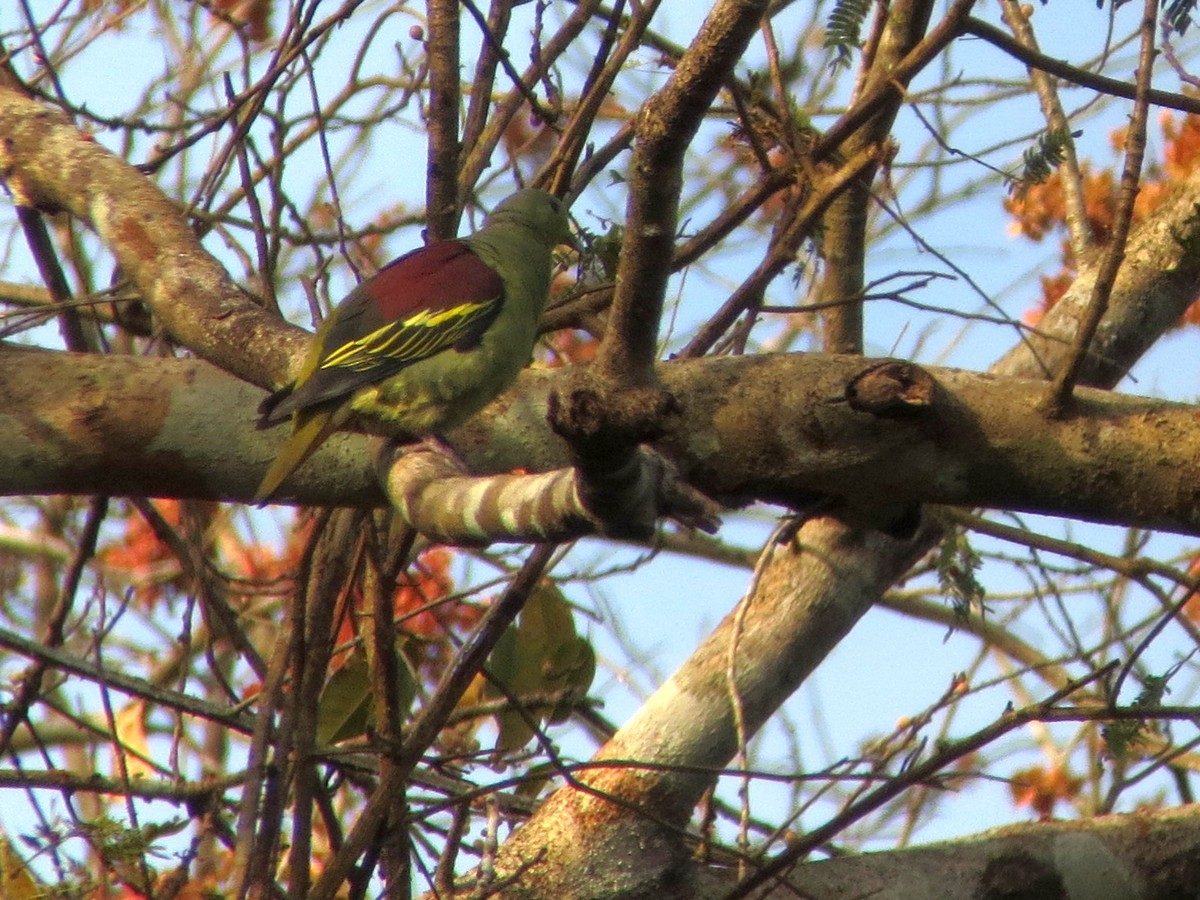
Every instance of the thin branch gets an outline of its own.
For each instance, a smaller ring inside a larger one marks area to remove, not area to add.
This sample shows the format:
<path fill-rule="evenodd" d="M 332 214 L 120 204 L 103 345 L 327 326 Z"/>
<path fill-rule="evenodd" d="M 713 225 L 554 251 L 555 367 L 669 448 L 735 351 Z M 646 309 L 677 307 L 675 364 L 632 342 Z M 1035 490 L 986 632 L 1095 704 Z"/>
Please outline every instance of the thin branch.
<path fill-rule="evenodd" d="M 764 0 L 722 0 L 715 5 L 665 85 L 647 100 L 637 115 L 638 138 L 630 168 L 626 229 L 619 259 L 616 290 L 606 333 L 593 367 L 601 378 L 615 384 L 646 386 L 656 383 L 653 367 L 657 354 L 658 334 L 670 268 L 663 262 L 671 258 L 675 241 L 684 155 L 718 92 L 754 34 L 769 4 Z"/>
<path fill-rule="evenodd" d="M 459 121 L 462 92 L 460 77 L 460 34 L 458 0 L 427 0 L 427 56 L 429 63 L 428 139 L 426 161 L 426 203 L 428 238 L 434 240 L 453 238 L 456 233 L 460 213 L 458 175 L 460 149 L 459 140 Z"/>
<path fill-rule="evenodd" d="M 1131 100 L 1137 100 L 1137 85 L 1132 86 L 1127 82 L 1083 70 L 1062 61 L 1028 49 L 994 26 L 969 16 L 963 24 L 962 33 L 976 36 L 992 44 L 1025 64 L 1083 87 L 1092 89 L 1100 93 Z M 1147 101 L 1152 105 L 1188 113 L 1200 114 L 1200 98 L 1150 88 L 1145 95 Z"/>
<path fill-rule="evenodd" d="M 521 75 L 512 64 L 509 53 L 504 49 L 501 37 L 493 32 L 475 4 L 467 0 L 462 0 L 464 6 L 480 28 L 484 37 L 484 43 L 495 53 L 500 65 L 513 83 L 514 87 L 522 96 L 535 116 L 542 122 L 548 124 L 554 120 L 554 114 L 543 106 L 529 84 L 525 82 Z M 544 76 L 549 67 L 538 67 Z"/>
<path fill-rule="evenodd" d="M 1072 252 L 1076 260 L 1083 260 L 1094 243 L 1084 203 L 1082 179 L 1074 139 L 1071 135 L 1070 123 L 1061 104 L 1055 83 L 1043 70 L 1029 65 L 1028 70 L 1049 129 L 1063 135 L 1063 161 L 1059 168 L 1065 208 L 1064 215 Z M 1018 0 L 1002 0 L 1002 12 L 1004 19 L 1020 43 L 1035 53 L 1040 53 L 1035 34 L 1028 17 Z"/>
<path fill-rule="evenodd" d="M 559 140 L 552 157 L 543 167 L 543 171 L 550 173 L 548 189 L 559 194 L 568 186 L 589 139 L 602 105 L 611 95 L 613 85 L 628 58 L 639 45 L 650 18 L 650 9 L 636 17 L 622 36 L 620 43 L 613 52 L 617 29 L 617 17 L 611 17 L 604 32 L 591 69 L 584 82 L 582 92 L 575 109 Z M 618 14 L 625 0 L 618 0 Z M 536 184 L 541 178 L 534 178 Z"/>
<path fill-rule="evenodd" d="M 48 648 L 60 649 L 66 640 L 65 627 L 67 618 L 70 614 L 86 563 L 94 556 L 100 529 L 108 511 L 108 497 L 98 496 L 92 499 L 79 543 L 53 608 L 50 612 L 40 643 Z M 16 729 L 28 719 L 30 709 L 40 693 L 45 673 L 51 660 L 38 656 L 31 668 L 19 681 L 19 688 L 11 701 L 5 705 L 3 727 L 0 731 L 0 749 L 8 750 Z"/>
<path fill-rule="evenodd" d="M 1080 324 L 1068 362 L 1056 375 L 1046 401 L 1046 409 L 1050 415 L 1061 415 L 1069 401 L 1074 385 L 1079 378 L 1097 329 L 1108 308 L 1109 299 L 1125 256 L 1140 180 L 1146 143 L 1146 134 L 1150 102 L 1149 96 L 1155 49 L 1157 0 L 1146 0 L 1140 25 L 1141 43 L 1137 73 L 1134 109 L 1125 139 L 1125 156 L 1118 202 L 1109 244 L 1100 263 L 1088 308 Z"/>
<path fill-rule="evenodd" d="M 215 639 L 226 639 L 241 654 L 254 672 L 261 677 L 265 674 L 266 664 L 238 621 L 238 617 L 228 601 L 228 585 L 213 570 L 196 540 L 188 540 L 180 535 L 149 500 L 138 497 L 131 501 L 158 539 L 178 560 L 183 574 L 191 580 L 201 600 L 202 613 L 209 631 Z"/>
<path fill-rule="evenodd" d="M 253 227 L 251 230 L 254 238 L 259 276 L 258 283 L 269 308 L 278 310 L 268 246 L 268 231 L 259 199 L 252 180 L 247 148 L 250 139 L 247 133 L 236 144 L 236 157 L 244 194 Z M 232 107 L 236 99 L 231 76 L 226 72 L 223 77 L 223 87 L 227 101 Z"/>
<path fill-rule="evenodd" d="M 217 777 L 209 777 L 185 781 L 147 778 L 125 779 L 108 778 L 95 772 L 86 774 L 56 769 L 52 770 L 0 769 L 0 787 L 46 789 L 130 796 L 147 800 L 161 800 L 182 804 L 192 801 L 219 798 L 228 790 L 242 787 L 246 777 L 244 772 Z"/>
<path fill-rule="evenodd" d="M 828 158 L 840 148 L 847 138 L 872 117 L 894 95 L 903 96 L 903 86 L 931 62 L 951 43 L 965 32 L 965 25 L 976 0 L 954 0 L 943 19 L 897 63 L 886 78 L 881 78 L 868 88 L 857 102 L 814 142 L 812 152 L 813 161 L 821 161 Z"/>
<path fill-rule="evenodd" d="M 748 896 L 757 888 L 778 877 L 817 848 L 869 813 L 913 786 L 931 781 L 954 762 L 990 744 L 1000 737 L 1031 722 L 1040 720 L 1053 713 L 1060 701 L 1110 674 L 1115 667 L 1113 663 L 1063 687 L 1036 705 L 1005 714 L 995 722 L 962 739 L 949 743 L 926 760 L 910 767 L 900 776 L 878 787 L 784 850 L 752 876 L 739 883 L 736 889 L 727 894 L 725 900 L 735 900 Z"/>
<path fill-rule="evenodd" d="M 510 0 L 493 0 L 486 20 L 471 0 L 463 0 L 463 5 L 481 28 L 485 38 L 480 49 L 467 100 L 467 110 L 462 129 L 462 148 L 473 146 L 483 131 L 491 109 L 497 66 L 508 57 L 503 48 L 509 25 L 512 7 Z M 521 81 L 518 75 L 515 82 Z"/>
<path fill-rule="evenodd" d="M 465 194 L 477 183 L 485 169 L 491 164 L 492 157 L 504 133 L 523 105 L 532 99 L 536 102 L 532 86 L 540 82 L 585 29 L 592 24 L 593 14 L 599 0 L 589 0 L 577 4 L 568 19 L 551 39 L 540 46 L 536 63 L 532 64 L 520 76 L 506 64 L 505 69 L 514 80 L 515 86 L 504 99 L 497 103 L 483 130 L 472 145 L 465 147 L 459 172 L 460 200 L 466 200 Z"/>
<path fill-rule="evenodd" d="M 24 656 L 51 664 L 57 669 L 149 701 L 159 706 L 213 721 L 242 733 L 249 733 L 253 723 L 243 712 L 231 707 L 217 706 L 177 691 L 160 687 L 140 678 L 133 677 L 115 669 L 103 668 L 59 649 L 46 646 L 41 642 L 20 635 L 7 629 L 0 628 L 0 646 Z"/>
<path fill-rule="evenodd" d="M 17 216 L 43 281 L 50 295 L 51 301 L 57 308 L 61 334 L 67 349 L 77 352 L 84 352 L 94 349 L 94 342 L 90 340 L 82 325 L 78 310 L 71 304 L 72 292 L 60 265 L 42 214 L 37 210 L 18 204 L 16 208 Z"/>
<path fill-rule="evenodd" d="M 765 258 L 733 292 L 721 307 L 696 333 L 678 355 L 681 359 L 705 355 L 744 312 L 760 305 L 767 287 L 786 267 L 794 262 L 799 245 L 813 230 L 830 203 L 874 165 L 878 158 L 879 147 L 868 145 L 827 177 L 815 184 L 798 209 L 785 210 Z"/>

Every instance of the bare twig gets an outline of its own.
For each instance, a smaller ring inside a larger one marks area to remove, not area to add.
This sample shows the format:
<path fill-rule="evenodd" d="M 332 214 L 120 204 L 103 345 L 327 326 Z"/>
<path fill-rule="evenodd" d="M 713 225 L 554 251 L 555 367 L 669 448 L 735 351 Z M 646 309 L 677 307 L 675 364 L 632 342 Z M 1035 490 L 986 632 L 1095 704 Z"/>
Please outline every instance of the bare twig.
<path fill-rule="evenodd" d="M 0 629 L 0 646 L 24 656 L 51 664 L 59 671 L 68 672 L 98 684 L 103 684 L 133 696 L 143 698 L 161 707 L 211 720 L 242 733 L 248 732 L 253 724 L 239 710 L 199 700 L 189 695 L 157 686 L 143 679 L 131 676 L 114 669 L 103 668 L 59 649 L 47 646 L 40 641 L 28 638 L 6 629 Z"/>
<path fill-rule="evenodd" d="M 94 349 L 93 344 L 84 330 L 78 309 L 71 305 L 72 293 L 56 254 L 42 213 L 17 203 L 16 213 L 37 266 L 52 301 L 57 307 L 61 334 L 67 349 L 82 353 Z"/>
<path fill-rule="evenodd" d="M 1082 260 L 1094 244 L 1085 208 L 1081 174 L 1074 139 L 1071 135 L 1070 124 L 1061 104 L 1054 81 L 1045 71 L 1030 65 L 1029 72 L 1031 80 L 1038 95 L 1043 114 L 1049 128 L 1063 136 L 1063 162 L 1059 168 L 1065 208 L 1065 219 L 1072 252 L 1076 260 Z M 1036 53 L 1040 52 L 1035 34 L 1028 17 L 1018 0 L 1002 0 L 1002 11 L 1004 19 L 1020 43 Z"/>
<path fill-rule="evenodd" d="M 78 548 L 72 559 L 54 607 L 50 612 L 40 643 L 48 649 L 58 650 L 66 639 L 65 625 L 73 605 L 86 564 L 95 552 L 100 528 L 107 514 L 108 497 L 99 496 L 92 499 Z M 0 730 L 0 751 L 8 750 L 16 729 L 28 720 L 29 710 L 41 690 L 43 679 L 51 660 L 45 656 L 38 656 L 29 670 L 20 681 L 20 686 L 12 700 L 4 706 L 3 726 Z"/>
<path fill-rule="evenodd" d="M 912 765 L 902 775 L 879 786 L 788 847 L 753 875 L 739 883 L 736 889 L 726 895 L 726 900 L 736 900 L 750 895 L 755 889 L 780 876 L 814 849 L 841 832 L 847 827 L 914 785 L 930 781 L 955 761 L 990 744 L 1000 737 L 1032 721 L 1038 721 L 1051 714 L 1062 700 L 1110 674 L 1115 667 L 1115 663 L 1096 670 L 1053 693 L 1043 701 L 1030 707 L 1005 714 L 995 722 L 962 739 L 948 744 L 922 762 Z"/>
<path fill-rule="evenodd" d="M 789 265 L 795 261 L 797 248 L 817 224 L 828 205 L 876 162 L 879 152 L 877 146 L 868 146 L 849 159 L 835 171 L 819 181 L 797 209 L 785 211 L 765 258 L 733 292 L 721 307 L 697 332 L 678 355 L 684 358 L 704 355 L 744 312 L 760 305 L 766 288 Z M 843 302 L 848 298 L 838 297 L 838 301 Z"/>
<path fill-rule="evenodd" d="M 1087 312 L 1080 323 L 1068 362 L 1057 374 L 1045 402 L 1047 412 L 1052 415 L 1060 415 L 1070 400 L 1071 393 L 1083 367 L 1094 336 L 1107 310 L 1110 295 L 1125 256 L 1140 180 L 1146 143 L 1146 132 L 1150 102 L 1149 95 L 1155 50 L 1156 17 L 1158 6 L 1156 0 L 1146 0 L 1140 25 L 1141 43 L 1137 73 L 1135 102 L 1125 141 L 1125 156 L 1117 208 L 1115 212 L 1111 237 L 1099 267 Z"/>
<path fill-rule="evenodd" d="M 1027 65 L 1081 86 L 1112 96 L 1133 100 L 1137 99 L 1137 88 L 1124 81 L 1096 74 L 1033 51 L 1019 43 L 996 27 L 969 16 L 962 24 L 962 33 L 976 36 L 992 44 Z M 1191 113 L 1200 113 L 1200 98 L 1150 88 L 1145 95 L 1148 102 L 1155 106 Z"/>

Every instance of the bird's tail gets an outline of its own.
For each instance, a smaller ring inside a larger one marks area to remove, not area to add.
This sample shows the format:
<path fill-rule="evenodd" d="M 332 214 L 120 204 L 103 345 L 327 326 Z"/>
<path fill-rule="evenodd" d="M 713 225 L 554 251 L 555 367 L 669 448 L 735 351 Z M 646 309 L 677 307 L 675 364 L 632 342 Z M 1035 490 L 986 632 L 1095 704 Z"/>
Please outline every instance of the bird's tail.
<path fill-rule="evenodd" d="M 284 405 L 283 409 L 278 408 L 293 395 L 296 383 L 290 383 L 284 387 L 268 395 L 260 404 L 258 408 L 259 419 L 256 426 L 260 431 L 282 423 L 290 418 L 295 411 L 294 404 Z"/>
<path fill-rule="evenodd" d="M 336 406 L 329 406 L 324 408 L 319 407 L 296 412 L 292 433 L 284 443 L 260 484 L 254 496 L 254 503 L 261 504 L 269 500 L 288 477 L 336 430 L 338 423 L 335 419 Z"/>

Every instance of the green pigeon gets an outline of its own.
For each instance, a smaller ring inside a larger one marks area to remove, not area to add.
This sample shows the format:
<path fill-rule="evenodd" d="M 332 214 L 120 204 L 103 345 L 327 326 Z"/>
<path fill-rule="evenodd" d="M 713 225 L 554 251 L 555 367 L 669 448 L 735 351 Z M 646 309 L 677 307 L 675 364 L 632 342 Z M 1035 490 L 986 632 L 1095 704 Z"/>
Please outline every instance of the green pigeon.
<path fill-rule="evenodd" d="M 554 246 L 572 243 L 565 204 L 558 198 L 542 190 L 524 189 L 497 205 L 480 230 L 465 238 L 436 242 L 397 258 L 353 290 L 328 316 L 315 335 L 297 380 L 268 397 L 259 407 L 259 429 L 292 420 L 292 431 L 258 487 L 254 502 L 267 502 L 285 480 L 333 433 L 359 414 L 384 422 L 412 438 L 428 436 L 464 422 L 507 388 L 530 359 L 540 317 L 549 295 Z"/>

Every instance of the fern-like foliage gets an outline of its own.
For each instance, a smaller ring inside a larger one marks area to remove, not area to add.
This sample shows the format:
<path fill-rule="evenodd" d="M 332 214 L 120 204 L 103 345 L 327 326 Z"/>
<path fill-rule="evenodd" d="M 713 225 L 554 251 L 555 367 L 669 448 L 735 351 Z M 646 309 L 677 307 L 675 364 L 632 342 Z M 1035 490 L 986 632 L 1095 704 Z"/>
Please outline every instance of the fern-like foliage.
<path fill-rule="evenodd" d="M 849 66 L 852 55 L 852 50 L 861 46 L 861 30 L 863 22 L 872 5 L 872 0 L 837 0 L 827 20 L 824 46 L 835 51 L 833 66 Z"/>
<path fill-rule="evenodd" d="M 1101 734 L 1109 754 L 1114 760 L 1123 761 L 1127 757 L 1133 745 L 1149 733 L 1148 722 L 1151 716 L 1147 715 L 1147 719 L 1125 719 L 1112 721 L 1102 727 Z M 1166 694 L 1169 693 L 1168 682 L 1183 663 L 1178 663 L 1162 676 L 1147 675 L 1143 676 L 1143 687 L 1131 705 L 1131 709 L 1152 709 L 1161 705 Z"/>
<path fill-rule="evenodd" d="M 1082 132 L 1070 132 L 1064 127 L 1052 129 L 1040 135 L 1035 145 L 1027 149 L 1023 155 L 1023 164 L 1021 174 L 1010 179 L 1009 186 L 1010 192 L 1017 196 L 1023 195 L 1031 186 L 1042 183 L 1049 178 L 1055 168 L 1062 163 L 1069 141 L 1079 136 Z"/>
<path fill-rule="evenodd" d="M 1195 9 L 1197 0 L 1163 0 L 1162 6 L 1165 19 L 1172 31 L 1182 35 L 1192 23 L 1192 15 Z"/>
<path fill-rule="evenodd" d="M 1192 23 L 1192 15 L 1199 0 L 1162 0 L 1160 7 L 1163 11 L 1163 17 L 1172 32 L 1182 35 Z M 1112 4 L 1114 8 L 1124 5 L 1130 0 L 1113 0 Z M 1098 9 L 1103 7 L 1104 0 L 1097 0 L 1096 5 Z M 1042 0 L 1043 6 L 1048 0 Z"/>
<path fill-rule="evenodd" d="M 956 529 L 948 533 L 940 546 L 936 563 L 936 568 L 940 587 L 950 599 L 956 614 L 960 619 L 966 619 L 974 606 L 984 612 L 985 589 L 975 576 L 983 561 L 971 545 L 965 533 Z"/>

